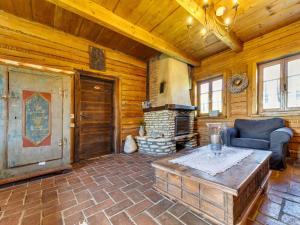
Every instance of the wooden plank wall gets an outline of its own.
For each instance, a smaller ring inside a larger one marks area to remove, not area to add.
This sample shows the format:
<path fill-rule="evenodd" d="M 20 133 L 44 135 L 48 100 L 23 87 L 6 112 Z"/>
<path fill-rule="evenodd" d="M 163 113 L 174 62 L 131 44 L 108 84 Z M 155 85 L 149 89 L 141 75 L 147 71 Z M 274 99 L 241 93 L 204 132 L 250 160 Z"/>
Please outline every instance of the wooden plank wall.
<path fill-rule="evenodd" d="M 73 36 L 43 25 L 20 18 L 4 12 L 0 10 L 0 58 L 41 65 L 59 69 L 70 70 L 75 69 L 98 73 L 100 71 L 94 71 L 89 69 L 89 62 L 88 47 L 91 45 L 105 49 L 106 59 L 106 71 L 99 73 L 106 76 L 113 76 L 118 78 L 120 82 L 120 108 L 121 138 L 123 141 L 128 134 L 136 135 L 138 127 L 143 118 L 143 114 L 140 103 L 146 99 L 146 79 L 147 67 L 146 63 L 124 54 L 95 44 L 84 39 Z"/>
<path fill-rule="evenodd" d="M 257 63 L 300 52 L 300 21 L 294 23 L 260 37 L 244 43 L 244 47 L 243 51 L 239 53 L 235 53 L 231 51 L 227 51 L 210 57 L 202 61 L 201 66 L 195 68 L 193 72 L 194 87 L 196 87 L 197 80 L 207 78 L 219 74 L 223 74 L 229 77 L 234 74 L 245 72 L 248 74 L 250 84 L 247 90 L 239 94 L 231 94 L 226 92 L 226 107 L 227 111 L 226 115 L 222 118 L 215 119 L 198 117 L 197 128 L 200 135 L 200 144 L 203 145 L 207 144 L 208 140 L 206 124 L 208 122 L 216 122 L 225 121 L 232 126 L 235 119 L 238 118 L 249 118 L 258 119 L 262 117 L 257 114 L 256 87 Z M 285 118 L 288 126 L 292 128 L 295 134 L 290 145 L 290 150 L 293 156 L 300 157 L 300 115 L 289 116 L 280 116 Z M 196 105 L 196 100 L 195 95 L 194 100 Z"/>

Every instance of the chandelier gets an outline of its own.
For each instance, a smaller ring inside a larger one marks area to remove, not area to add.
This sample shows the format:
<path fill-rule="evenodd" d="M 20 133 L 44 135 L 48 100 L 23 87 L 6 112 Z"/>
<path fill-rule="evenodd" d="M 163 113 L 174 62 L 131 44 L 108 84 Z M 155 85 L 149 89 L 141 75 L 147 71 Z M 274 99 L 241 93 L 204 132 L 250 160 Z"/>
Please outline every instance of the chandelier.
<path fill-rule="evenodd" d="M 239 4 L 238 0 L 234 0 L 231 2 L 233 3 L 228 6 L 218 6 L 216 9 L 212 1 L 207 0 L 203 0 L 202 8 L 204 9 L 205 22 L 203 25 L 204 27 L 200 30 L 201 35 L 205 37 L 212 31 L 211 27 L 215 27 L 214 28 L 215 33 L 216 31 L 220 34 L 223 33 L 218 30 L 220 29 L 227 30 L 225 31 L 230 32 L 235 23 Z M 187 21 L 187 25 L 188 31 L 192 26 L 193 18 L 189 17 Z"/>

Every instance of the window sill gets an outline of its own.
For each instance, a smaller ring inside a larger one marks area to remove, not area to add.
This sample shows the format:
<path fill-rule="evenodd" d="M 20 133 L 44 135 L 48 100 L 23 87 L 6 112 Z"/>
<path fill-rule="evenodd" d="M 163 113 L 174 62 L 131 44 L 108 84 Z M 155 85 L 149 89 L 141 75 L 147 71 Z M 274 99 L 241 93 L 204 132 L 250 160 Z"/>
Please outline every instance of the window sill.
<path fill-rule="evenodd" d="M 298 116 L 299 118 L 300 114 L 300 111 L 292 111 L 288 112 L 265 112 L 256 114 L 252 114 L 251 117 L 283 117 Z"/>
<path fill-rule="evenodd" d="M 210 119 L 214 120 L 214 119 L 218 120 L 216 119 L 227 119 L 226 116 L 222 115 L 216 117 L 205 115 L 199 115 L 198 114 L 197 119 Z"/>

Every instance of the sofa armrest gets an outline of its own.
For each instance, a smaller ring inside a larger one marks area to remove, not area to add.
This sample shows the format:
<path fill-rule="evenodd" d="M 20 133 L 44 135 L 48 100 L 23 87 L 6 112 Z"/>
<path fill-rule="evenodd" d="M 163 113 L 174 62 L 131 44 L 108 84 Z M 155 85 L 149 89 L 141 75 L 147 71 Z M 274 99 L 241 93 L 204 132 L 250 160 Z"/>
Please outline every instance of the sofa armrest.
<path fill-rule="evenodd" d="M 274 131 L 270 134 L 270 148 L 272 149 L 277 148 L 286 143 L 288 143 L 293 136 L 293 132 L 290 128 L 284 127 L 285 128 L 280 128 Z"/>
<path fill-rule="evenodd" d="M 225 145 L 230 146 L 231 146 L 231 140 L 232 138 L 236 138 L 238 135 L 238 130 L 235 128 L 229 128 L 224 131 L 222 137 L 223 135 L 223 141 Z"/>
<path fill-rule="evenodd" d="M 272 156 L 270 161 L 270 165 L 272 169 L 281 169 L 286 167 L 286 163 L 285 161 L 288 149 L 288 144 L 292 137 L 293 137 L 293 133 L 291 129 L 286 127 L 275 130 L 271 133 L 270 138 L 270 149 L 272 152 Z"/>

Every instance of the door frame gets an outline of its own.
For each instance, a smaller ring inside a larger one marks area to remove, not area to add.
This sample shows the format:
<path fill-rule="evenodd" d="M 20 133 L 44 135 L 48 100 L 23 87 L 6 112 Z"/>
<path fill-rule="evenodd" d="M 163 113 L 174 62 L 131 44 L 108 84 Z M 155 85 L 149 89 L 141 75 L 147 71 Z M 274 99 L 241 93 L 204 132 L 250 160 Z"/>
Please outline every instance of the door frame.
<path fill-rule="evenodd" d="M 104 75 L 100 73 L 95 73 L 79 70 L 75 72 L 74 81 L 74 112 L 75 120 L 74 145 L 75 143 L 74 150 L 74 157 L 73 162 L 79 162 L 80 138 L 80 105 L 81 93 L 80 80 L 81 76 L 88 77 L 113 83 L 113 113 L 114 131 L 113 143 L 112 143 L 114 151 L 111 153 L 120 153 L 121 148 L 120 131 L 121 133 L 120 124 L 120 104 L 121 106 L 120 97 L 120 83 L 119 78 L 114 76 L 110 76 Z"/>

